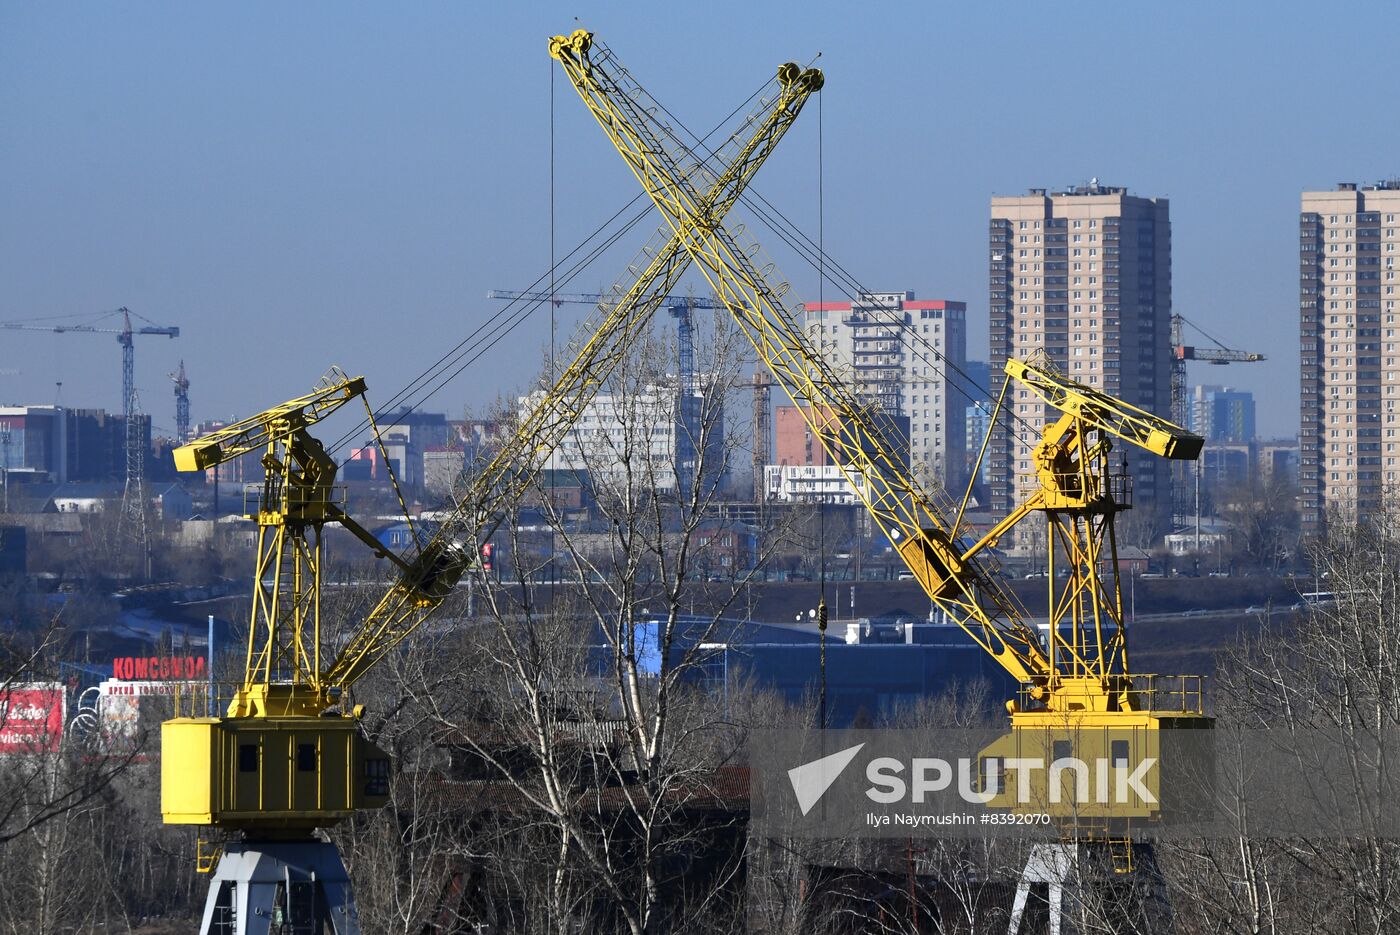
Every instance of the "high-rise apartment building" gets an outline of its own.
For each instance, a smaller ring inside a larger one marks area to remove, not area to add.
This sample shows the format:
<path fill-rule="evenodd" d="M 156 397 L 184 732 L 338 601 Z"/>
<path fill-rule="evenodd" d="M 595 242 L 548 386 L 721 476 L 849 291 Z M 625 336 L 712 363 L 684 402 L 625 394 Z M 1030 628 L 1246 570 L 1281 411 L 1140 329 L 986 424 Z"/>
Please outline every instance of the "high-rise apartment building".
<path fill-rule="evenodd" d="M 1299 474 L 1303 531 L 1318 533 L 1329 508 L 1353 514 L 1380 508 L 1384 489 L 1400 481 L 1400 368 L 1396 354 L 1397 272 L 1400 237 L 1400 179 L 1369 185 L 1340 183 L 1334 191 L 1304 192 L 1301 197 L 1300 237 L 1301 405 Z"/>
<path fill-rule="evenodd" d="M 1026 359 L 1042 353 L 1069 377 L 1154 413 L 1170 417 L 1171 242 L 1168 200 L 1130 196 L 1125 188 L 1100 185 L 1096 181 L 1056 193 L 1037 188 L 1022 196 L 994 196 L 991 202 L 990 245 L 990 327 L 992 375 L 998 380 L 1007 357 Z M 1027 495 L 1035 474 L 1031 456 L 1043 426 L 1060 415 L 1024 389 L 1015 388 L 1008 404 L 1014 419 L 999 418 L 989 453 L 989 489 L 993 511 L 1004 514 Z M 1118 445 L 1134 478 L 1134 510 L 1149 514 L 1155 527 L 1165 532 L 1171 518 L 1168 462 L 1127 445 Z"/>
<path fill-rule="evenodd" d="M 1219 386 L 1198 385 L 1193 388 L 1187 409 L 1187 428 L 1210 442 L 1246 444 L 1255 438 L 1256 404 L 1252 393 Z"/>
<path fill-rule="evenodd" d="M 908 419 L 910 466 L 916 477 L 958 490 L 966 480 L 965 410 L 969 392 L 962 374 L 966 365 L 966 303 L 947 300 L 916 300 L 913 292 L 867 293 L 854 302 L 811 303 L 806 306 L 804 326 L 815 347 L 842 372 L 848 376 L 860 397 L 876 404 L 883 413 Z"/>

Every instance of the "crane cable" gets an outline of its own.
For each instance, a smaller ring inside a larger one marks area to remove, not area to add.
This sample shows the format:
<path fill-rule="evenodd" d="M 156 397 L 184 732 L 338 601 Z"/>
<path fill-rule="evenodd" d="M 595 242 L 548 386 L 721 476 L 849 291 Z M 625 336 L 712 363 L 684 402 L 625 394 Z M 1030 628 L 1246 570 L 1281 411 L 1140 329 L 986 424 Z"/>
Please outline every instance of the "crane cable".
<path fill-rule="evenodd" d="M 485 320 L 402 387 L 380 407 L 381 414 L 389 417 L 384 427 L 391 427 L 416 410 L 530 317 L 545 300 L 515 299 Z M 594 261 L 624 237 L 656 207 L 640 191 L 558 261 L 552 255 L 550 267 L 522 291 L 531 292 L 550 281 L 552 295 L 556 287 L 567 285 Z M 744 111 L 777 81 L 776 76 L 766 80 L 743 101 L 717 123 L 702 140 L 707 140 L 722 129 L 738 114 Z M 645 200 L 643 207 L 577 261 L 573 260 L 629 210 Z M 368 427 L 366 420 L 361 420 L 327 448 L 336 453 Z M 562 265 L 573 261 L 559 276 L 557 283 L 554 277 Z M 387 411 L 399 404 L 401 409 L 392 413 Z"/>
<path fill-rule="evenodd" d="M 827 257 L 821 243 L 816 243 L 759 192 L 751 186 L 739 196 L 741 201 L 786 243 L 824 275 L 828 260 L 845 284 L 838 283 L 847 297 L 855 301 L 860 294 L 872 294 L 857 279 L 838 262 Z M 926 353 L 930 353 L 970 385 L 975 386 L 970 376 L 915 331 L 912 335 L 912 342 L 922 345 L 923 351 L 910 348 L 917 359 L 929 364 Z M 985 577 L 986 584 L 994 589 L 1000 606 L 1022 616 L 1030 616 L 1026 605 L 1008 588 L 1001 584 L 993 585 L 994 577 Z M 1038 439 L 1042 431 L 1008 408 L 1004 410 L 1009 435 L 1025 445 L 1033 443 L 1013 426 L 1019 425 L 1033 439 Z M 693 138 L 701 151 L 709 153 L 707 157 L 702 155 L 702 162 L 717 160 L 717 154 L 664 105 L 657 102 L 660 109 L 682 130 Z M 949 381 L 950 386 L 971 402 L 978 402 L 966 388 Z M 910 343 L 904 334 L 913 330 L 900 327 L 901 344 L 909 347 Z M 775 222 L 754 200 L 761 203 L 782 222 Z M 888 317 L 891 323 L 904 324 L 893 317 L 893 310 L 889 310 Z M 990 398 L 989 388 L 979 388 L 981 393 Z M 821 117 L 821 107 L 819 94 L 819 130 Z M 849 290 L 846 286 L 854 286 L 855 295 Z M 825 294 L 819 284 L 819 295 Z M 951 532 L 955 537 L 958 531 L 954 528 Z"/>
<path fill-rule="evenodd" d="M 818 124 L 817 163 L 818 174 L 817 187 L 818 219 L 818 243 L 824 242 L 824 169 L 822 105 L 823 95 L 818 91 L 817 96 Z M 820 568 L 819 575 L 820 581 L 819 626 L 824 633 L 826 626 L 826 597 L 827 555 L 825 527 L 825 497 L 818 500 L 820 549 L 819 554 Z M 820 304 L 824 299 L 823 267 L 819 265 L 818 299 Z M 823 695 L 825 692 L 825 674 L 823 665 Z"/>
<path fill-rule="evenodd" d="M 824 250 L 754 187 L 749 185 L 740 196 L 740 200 L 774 233 L 818 271 L 823 280 L 828 262 L 838 274 L 838 285 L 847 298 L 857 302 L 861 294 L 871 295 L 871 291 L 837 261 L 826 255 Z M 941 362 L 945 371 L 951 370 L 971 386 L 977 385 L 967 372 L 953 363 L 940 351 L 915 332 L 911 339 L 924 347 L 923 353 L 911 348 L 917 359 L 933 366 L 924 354 L 931 354 Z M 1003 417 L 1020 428 L 1007 425 L 1008 433 L 1023 445 L 1033 445 L 1039 438 L 1041 430 L 1007 407 Z M 718 155 L 681 120 L 663 104 L 657 102 L 660 109 L 683 131 L 695 140 L 702 154 L 702 162 L 713 162 Z M 994 399 L 989 387 L 980 387 L 976 395 L 954 381 L 949 381 L 953 389 L 970 403 L 980 403 Z M 894 318 L 894 311 L 877 305 L 877 312 L 884 311 L 890 324 L 903 324 Z M 907 346 L 910 339 L 903 334 L 910 329 L 901 329 L 901 342 Z M 820 93 L 818 107 L 819 125 L 821 118 Z M 670 134 L 675 141 L 684 145 L 674 134 Z M 823 288 L 819 282 L 819 295 Z"/>
<path fill-rule="evenodd" d="M 820 648 L 820 693 L 819 728 L 824 731 L 828 727 L 826 655 L 826 635 L 829 611 L 826 601 L 827 555 L 826 524 L 826 500 L 823 496 L 818 502 L 820 549 L 820 582 L 817 614 Z M 817 151 L 818 173 L 818 243 L 824 243 L 824 125 L 822 117 L 824 96 L 819 90 L 817 94 L 818 118 L 818 140 Z M 824 266 L 819 266 L 818 302 L 824 301 Z"/>

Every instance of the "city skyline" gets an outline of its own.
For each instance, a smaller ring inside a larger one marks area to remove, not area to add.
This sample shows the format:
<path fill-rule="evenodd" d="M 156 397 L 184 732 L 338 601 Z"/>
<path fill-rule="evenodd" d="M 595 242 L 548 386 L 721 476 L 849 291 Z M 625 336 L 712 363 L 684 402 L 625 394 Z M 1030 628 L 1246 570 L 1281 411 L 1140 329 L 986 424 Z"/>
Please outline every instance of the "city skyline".
<path fill-rule="evenodd" d="M 435 7 L 407 13 L 313 5 L 275 9 L 278 29 L 236 11 L 161 5 L 119 11 L 93 5 L 61 9 L 9 6 L 0 15 L 0 115 L 14 131 L 1 147 L 0 228 L 0 320 L 97 313 L 125 305 L 155 321 L 182 327 L 180 339 L 137 346 L 137 387 L 157 427 L 174 427 L 170 373 L 187 361 L 195 421 L 250 412 L 264 393 L 301 393 L 331 362 L 367 375 L 372 398 L 384 402 L 437 355 L 500 306 L 480 298 L 490 288 L 527 287 L 549 266 L 549 133 L 554 120 L 555 255 L 562 255 L 636 191 L 569 89 L 551 83 L 545 38 L 573 25 L 558 12 Z M 799 19 L 765 10 L 742 32 L 729 27 L 740 6 L 679 12 L 664 37 L 647 16 L 589 10 L 582 20 L 620 53 L 675 115 L 696 130 L 729 114 L 785 57 L 805 61 L 820 52 L 828 86 L 754 185 L 809 235 L 817 233 L 817 141 L 824 149 L 825 249 L 867 287 L 899 286 L 968 303 L 968 357 L 987 356 L 985 204 L 988 196 L 1102 180 L 1172 200 L 1175 308 L 1233 345 L 1269 355 L 1229 381 L 1258 395 L 1261 436 L 1297 432 L 1296 215 L 1299 192 L 1392 176 L 1400 129 L 1371 120 L 1363 97 L 1335 94 L 1343 82 L 1386 86 L 1385 67 L 1371 56 L 1352 61 L 1343 35 L 1316 35 L 1305 7 L 1270 5 L 1267 13 L 1186 3 L 1155 14 L 1088 5 L 1069 18 L 1054 10 L 938 9 L 891 5 L 884 16 L 819 4 Z M 102 336 L 6 335 L 0 357 L 0 403 L 51 403 L 61 381 L 64 404 L 119 410 L 119 355 Z M 497 354 L 426 403 L 448 413 L 522 391 L 550 336 L 542 310 Z M 983 118 L 1031 73 L 1040 98 L 1068 95 L 1090 76 L 1065 50 L 1093 50 L 1095 67 L 1123 76 L 1080 115 L 1018 107 L 1015 132 Z M 801 301 L 844 299 L 740 207 L 737 211 L 777 260 Z M 1296 146 L 1296 113 L 1323 113 L 1325 126 L 1367 125 L 1346 148 Z M 725 65 L 697 81 L 674 70 L 674 35 L 699 48 L 725 43 Z M 575 281 L 576 288 L 606 288 L 646 236 L 636 231 Z M 1296 62 L 1342 56 L 1349 62 L 1345 79 L 1309 76 Z M 1378 3 L 1354 8 L 1373 31 L 1398 20 L 1395 9 Z M 560 347 L 584 309 L 558 309 Z"/>

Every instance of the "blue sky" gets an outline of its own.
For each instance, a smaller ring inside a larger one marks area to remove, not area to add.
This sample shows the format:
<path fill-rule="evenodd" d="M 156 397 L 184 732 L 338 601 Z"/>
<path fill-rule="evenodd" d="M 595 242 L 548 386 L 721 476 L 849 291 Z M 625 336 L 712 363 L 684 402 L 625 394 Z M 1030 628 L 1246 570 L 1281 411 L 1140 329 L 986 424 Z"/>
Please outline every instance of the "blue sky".
<path fill-rule="evenodd" d="M 554 115 L 555 242 L 561 254 L 636 193 L 636 186 L 563 80 L 546 53 L 546 37 L 585 24 L 609 44 L 649 90 L 692 128 L 711 127 L 765 81 L 779 62 L 821 54 L 826 250 L 868 286 L 967 300 L 973 322 L 969 356 L 986 357 L 988 197 L 1098 179 L 1172 201 L 1175 308 L 1234 345 L 1269 354 L 1268 363 L 1193 371 L 1192 382 L 1227 382 L 1259 393 L 1261 432 L 1291 436 L 1297 427 L 1297 218 L 1299 191 L 1400 174 L 1400 123 L 1391 111 L 1398 78 L 1375 39 L 1400 33 L 1400 5 L 1278 3 L 971 3 L 439 4 L 259 3 L 9 4 L 0 9 L 0 320 L 93 313 L 123 305 L 183 331 L 179 340 L 147 339 L 137 347 L 138 385 L 158 427 L 174 424 L 168 372 L 187 361 L 195 419 L 245 414 L 305 390 L 330 363 L 367 375 L 373 397 L 386 398 L 501 304 L 483 298 L 487 289 L 525 287 L 549 265 L 550 114 Z M 118 350 L 109 337 L 0 334 L 0 401 L 50 402 L 60 379 L 64 404 L 119 407 Z M 544 314 L 427 404 L 452 414 L 523 387 L 549 338 Z M 812 234 L 816 232 L 818 109 L 810 107 L 754 184 Z M 584 292 L 610 285 L 644 237 L 640 232 L 573 283 Z M 816 274 L 755 226 L 801 298 L 816 298 Z M 565 306 L 558 319 L 565 332 L 581 310 Z"/>

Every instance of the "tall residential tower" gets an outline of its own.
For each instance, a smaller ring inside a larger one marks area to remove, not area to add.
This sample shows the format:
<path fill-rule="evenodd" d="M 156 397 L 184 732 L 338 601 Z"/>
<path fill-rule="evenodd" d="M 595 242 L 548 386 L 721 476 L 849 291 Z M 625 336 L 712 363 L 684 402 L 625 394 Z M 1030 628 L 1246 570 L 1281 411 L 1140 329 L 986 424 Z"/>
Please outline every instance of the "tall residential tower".
<path fill-rule="evenodd" d="M 966 383 L 966 304 L 948 300 L 915 300 L 913 292 L 865 293 L 855 302 L 806 304 L 804 325 L 816 348 L 848 373 L 858 393 L 886 414 L 908 418 L 910 465 L 916 476 L 958 491 L 966 482 L 965 408 L 972 390 Z"/>
<path fill-rule="evenodd" d="M 1400 250 L 1400 179 L 1369 185 L 1341 182 L 1334 191 L 1303 192 L 1301 199 L 1300 234 L 1301 401 L 1299 476 L 1301 492 L 1301 519 L 1305 533 L 1320 532 L 1327 510 L 1336 509 L 1352 515 L 1381 507 L 1383 487 L 1400 482 L 1397 410 L 1400 406 L 1400 373 L 1396 351 L 1396 255 Z"/>
<path fill-rule="evenodd" d="M 1171 237 L 1167 199 L 1130 196 L 1125 188 L 1101 185 L 1097 181 L 1055 193 L 1037 188 L 1022 196 L 994 196 L 991 202 L 990 245 L 990 330 L 992 379 L 999 382 L 1007 356 L 1024 359 L 1043 354 L 1069 377 L 1157 414 L 1170 416 Z M 1023 389 L 1016 388 L 1007 403 L 1013 418 L 999 418 L 987 459 L 992 510 L 1002 516 L 1024 497 L 1035 472 L 1030 456 L 1044 425 L 1059 415 Z M 1168 462 L 1120 447 L 1134 477 L 1134 512 L 1147 517 L 1157 531 L 1170 532 L 1171 510 Z"/>

